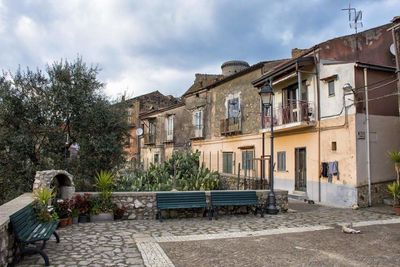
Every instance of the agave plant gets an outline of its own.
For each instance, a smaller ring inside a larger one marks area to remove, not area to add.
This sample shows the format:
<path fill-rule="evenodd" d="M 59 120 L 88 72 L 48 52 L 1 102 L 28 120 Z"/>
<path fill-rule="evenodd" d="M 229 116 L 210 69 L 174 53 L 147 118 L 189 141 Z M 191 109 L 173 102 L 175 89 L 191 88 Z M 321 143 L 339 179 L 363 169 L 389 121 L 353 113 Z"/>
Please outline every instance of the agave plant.
<path fill-rule="evenodd" d="M 393 204 L 395 207 L 398 203 L 398 201 L 400 197 L 400 183 L 396 182 L 394 182 L 388 185 L 388 190 L 392 196 L 394 201 Z"/>
<path fill-rule="evenodd" d="M 49 188 L 38 188 L 40 189 L 36 189 L 33 194 L 34 196 L 35 201 L 40 205 L 44 207 L 47 207 L 52 199 L 55 197 L 55 193 L 53 189 Z"/>
<path fill-rule="evenodd" d="M 387 153 L 392 162 L 394 163 L 395 167 L 396 174 L 397 178 L 397 183 L 400 184 L 400 151 L 392 151 Z"/>

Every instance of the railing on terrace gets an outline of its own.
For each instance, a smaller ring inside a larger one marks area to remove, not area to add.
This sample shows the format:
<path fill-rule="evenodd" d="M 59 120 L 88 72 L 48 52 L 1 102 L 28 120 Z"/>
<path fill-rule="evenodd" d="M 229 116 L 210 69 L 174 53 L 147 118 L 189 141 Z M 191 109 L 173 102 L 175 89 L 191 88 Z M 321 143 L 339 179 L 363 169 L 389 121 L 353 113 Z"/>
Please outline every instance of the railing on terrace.
<path fill-rule="evenodd" d="M 155 144 L 156 139 L 156 135 L 154 134 L 144 134 L 143 139 L 144 137 L 144 144 L 146 145 L 150 145 Z"/>
<path fill-rule="evenodd" d="M 194 139 L 199 139 L 204 138 L 203 131 L 203 125 L 194 125 L 192 128 L 191 138 Z"/>
<path fill-rule="evenodd" d="M 230 135 L 237 134 L 241 133 L 241 116 L 237 116 L 239 117 L 232 117 L 220 120 L 220 129 L 221 135 Z"/>
<path fill-rule="evenodd" d="M 315 121 L 315 110 L 314 106 L 312 102 L 302 101 L 292 101 L 288 104 L 277 108 L 274 108 L 273 112 L 274 118 L 274 126 L 279 126 L 292 123 L 306 122 Z M 271 117 L 269 112 L 264 115 L 264 128 L 269 128 L 271 124 Z"/>

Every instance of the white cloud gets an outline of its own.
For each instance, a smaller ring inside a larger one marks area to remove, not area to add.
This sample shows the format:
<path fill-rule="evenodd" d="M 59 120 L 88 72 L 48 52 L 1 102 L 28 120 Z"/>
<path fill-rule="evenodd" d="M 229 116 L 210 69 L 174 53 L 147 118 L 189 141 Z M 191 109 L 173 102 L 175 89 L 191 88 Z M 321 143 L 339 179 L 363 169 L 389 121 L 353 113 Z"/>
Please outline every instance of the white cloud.
<path fill-rule="evenodd" d="M 43 68 L 45 64 L 62 59 L 74 60 L 80 54 L 85 62 L 99 65 L 101 69 L 100 77 L 106 84 L 106 94 L 114 96 L 122 94 L 126 89 L 128 94 L 138 95 L 154 90 L 179 96 L 192 84 L 195 72 L 210 73 L 220 73 L 220 64 L 235 57 L 251 58 L 257 61 L 280 57 L 284 48 L 288 55 L 292 47 L 304 48 L 339 35 L 351 33 L 347 25 L 346 14 L 339 10 L 347 4 L 319 0 L 298 2 L 294 0 L 280 2 L 250 1 L 174 0 L 131 1 L 117 0 L 76 0 L 60 1 L 44 0 L 8 1 L 0 0 L 0 68 L 13 70 L 17 65 Z M 364 21 L 365 29 L 388 22 L 400 8 L 400 0 L 372 1 L 360 1 L 351 3 L 364 11 Z M 326 12 L 331 12 L 330 21 L 324 21 Z M 315 6 L 328 6 L 323 10 L 315 10 Z M 262 50 L 265 45 L 269 49 Z M 249 30 L 251 34 L 242 30 Z M 319 25 L 322 20 L 323 26 Z"/>

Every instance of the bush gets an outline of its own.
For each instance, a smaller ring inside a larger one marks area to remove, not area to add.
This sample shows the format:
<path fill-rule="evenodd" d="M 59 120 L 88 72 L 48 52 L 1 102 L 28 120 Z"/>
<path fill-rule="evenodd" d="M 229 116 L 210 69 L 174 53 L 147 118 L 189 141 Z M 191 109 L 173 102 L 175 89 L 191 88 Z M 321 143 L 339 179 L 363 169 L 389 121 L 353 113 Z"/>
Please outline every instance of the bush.
<path fill-rule="evenodd" d="M 136 170 L 132 171 L 125 171 L 118 180 L 117 185 L 117 191 L 169 191 L 173 189 L 181 191 L 208 190 L 218 189 L 220 185 L 220 178 L 218 172 L 212 172 L 203 166 L 199 166 L 199 161 L 200 153 L 198 152 L 183 151 L 179 152 L 175 152 L 170 159 L 158 165 L 151 164 L 147 171 Z"/>

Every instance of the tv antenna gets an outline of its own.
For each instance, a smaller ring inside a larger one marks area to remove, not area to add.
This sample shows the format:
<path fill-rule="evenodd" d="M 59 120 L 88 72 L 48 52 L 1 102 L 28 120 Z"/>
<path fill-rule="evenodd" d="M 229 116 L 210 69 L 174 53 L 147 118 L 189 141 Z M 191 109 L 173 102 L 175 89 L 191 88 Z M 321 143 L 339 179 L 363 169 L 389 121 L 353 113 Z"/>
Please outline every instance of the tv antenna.
<path fill-rule="evenodd" d="M 351 7 L 351 3 L 349 3 L 349 7 L 347 8 L 341 9 L 344 11 L 348 11 L 349 21 L 349 25 L 351 29 L 355 28 L 355 33 L 357 33 L 358 28 L 364 27 L 361 21 L 362 19 L 362 12 L 361 10 L 357 11 L 355 8 Z"/>

